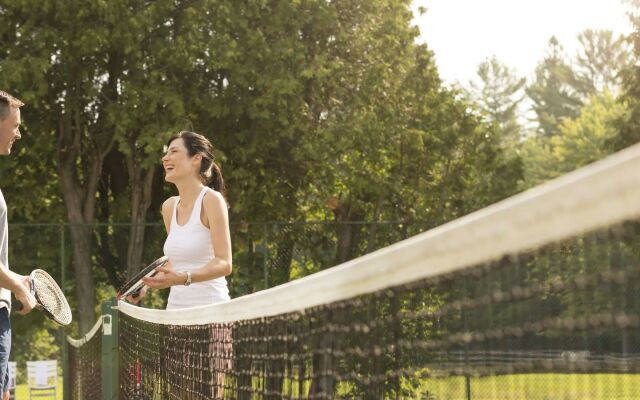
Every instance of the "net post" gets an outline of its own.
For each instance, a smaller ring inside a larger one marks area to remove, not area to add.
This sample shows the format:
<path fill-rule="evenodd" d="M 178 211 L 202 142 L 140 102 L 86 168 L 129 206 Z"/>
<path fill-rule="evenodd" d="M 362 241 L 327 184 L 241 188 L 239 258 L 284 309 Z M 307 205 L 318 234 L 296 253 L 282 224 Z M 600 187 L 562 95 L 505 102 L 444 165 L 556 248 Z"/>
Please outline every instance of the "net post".
<path fill-rule="evenodd" d="M 118 400 L 118 312 L 115 308 L 117 301 L 114 297 L 102 303 L 101 309 L 103 321 L 102 330 L 102 374 L 101 378 L 102 388 L 102 400 Z"/>

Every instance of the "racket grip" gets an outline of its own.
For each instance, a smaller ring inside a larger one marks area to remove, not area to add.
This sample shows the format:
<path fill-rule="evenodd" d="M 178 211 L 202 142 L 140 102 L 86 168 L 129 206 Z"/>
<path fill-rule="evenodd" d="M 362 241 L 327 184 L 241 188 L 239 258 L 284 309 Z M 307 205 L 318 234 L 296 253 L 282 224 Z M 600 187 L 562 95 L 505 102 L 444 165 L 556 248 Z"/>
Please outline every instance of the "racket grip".
<path fill-rule="evenodd" d="M 136 290 L 129 295 L 134 298 L 135 298 L 139 297 L 143 287 L 145 286 L 142 286 Z"/>
<path fill-rule="evenodd" d="M 11 304 L 11 311 L 18 311 L 22 310 L 23 306 L 23 304 L 18 300 L 13 300 Z"/>

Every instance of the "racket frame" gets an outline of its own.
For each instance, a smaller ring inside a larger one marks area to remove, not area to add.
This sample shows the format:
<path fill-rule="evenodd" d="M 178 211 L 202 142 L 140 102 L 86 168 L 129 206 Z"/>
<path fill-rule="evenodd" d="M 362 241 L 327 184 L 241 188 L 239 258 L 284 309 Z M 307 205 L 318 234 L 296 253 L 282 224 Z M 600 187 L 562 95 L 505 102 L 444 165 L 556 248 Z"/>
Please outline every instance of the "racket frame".
<path fill-rule="evenodd" d="M 121 300 L 129 296 L 137 293 L 141 290 L 144 285 L 141 278 L 147 277 L 151 277 L 157 274 L 156 268 L 165 265 L 169 260 L 167 256 L 162 256 L 141 270 L 124 284 L 120 288 L 117 295 L 117 300 Z"/>
<path fill-rule="evenodd" d="M 61 325 L 67 325 L 71 322 L 72 318 L 68 321 L 64 321 L 55 316 L 48 308 L 44 306 L 39 295 L 35 284 L 38 279 L 35 277 L 39 274 L 46 276 L 49 284 L 54 285 L 54 292 L 57 292 L 61 294 L 60 300 L 62 300 L 63 306 L 67 311 L 70 318 L 72 315 L 69 304 L 62 290 L 55 280 L 51 276 L 49 273 L 42 269 L 34 269 L 29 275 L 29 289 L 31 294 L 36 300 L 35 308 L 41 311 L 50 319 Z M 12 310 L 19 311 L 24 307 L 19 300 L 15 300 L 12 305 Z"/>

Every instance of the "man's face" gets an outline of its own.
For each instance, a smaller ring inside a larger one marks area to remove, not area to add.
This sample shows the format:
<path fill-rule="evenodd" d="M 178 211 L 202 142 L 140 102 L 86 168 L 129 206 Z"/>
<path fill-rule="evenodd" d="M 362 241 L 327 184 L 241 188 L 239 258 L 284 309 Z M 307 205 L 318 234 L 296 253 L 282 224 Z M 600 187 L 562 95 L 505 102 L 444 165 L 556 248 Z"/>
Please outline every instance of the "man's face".
<path fill-rule="evenodd" d="M 0 155 L 6 155 L 10 154 L 13 142 L 21 138 L 20 130 L 19 129 L 21 122 L 20 109 L 15 107 L 11 107 L 11 113 L 3 119 L 0 119 Z"/>

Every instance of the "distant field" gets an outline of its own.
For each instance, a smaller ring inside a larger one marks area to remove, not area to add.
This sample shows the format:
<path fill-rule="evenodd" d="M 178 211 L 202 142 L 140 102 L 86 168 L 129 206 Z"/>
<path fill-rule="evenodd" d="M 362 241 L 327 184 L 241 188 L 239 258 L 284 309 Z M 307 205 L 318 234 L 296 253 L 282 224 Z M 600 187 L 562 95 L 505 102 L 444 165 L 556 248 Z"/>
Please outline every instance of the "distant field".
<path fill-rule="evenodd" d="M 635 400 L 640 399 L 640 374 L 523 374 L 516 375 L 476 378 L 471 378 L 471 400 Z M 467 400 L 465 380 L 457 377 L 430 381 L 421 386 L 417 398 L 433 400 Z"/>
<path fill-rule="evenodd" d="M 471 378 L 471 400 L 477 400 L 640 400 L 640 374 L 523 374 L 506 376 L 475 378 Z M 424 383 L 415 392 L 414 398 L 428 400 L 467 400 L 466 387 L 464 378 L 456 377 L 444 379 L 435 379 Z M 28 389 L 26 384 L 17 386 L 16 400 L 28 400 Z M 62 379 L 58 385 L 58 395 L 56 400 L 62 400 Z"/>

